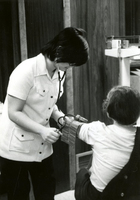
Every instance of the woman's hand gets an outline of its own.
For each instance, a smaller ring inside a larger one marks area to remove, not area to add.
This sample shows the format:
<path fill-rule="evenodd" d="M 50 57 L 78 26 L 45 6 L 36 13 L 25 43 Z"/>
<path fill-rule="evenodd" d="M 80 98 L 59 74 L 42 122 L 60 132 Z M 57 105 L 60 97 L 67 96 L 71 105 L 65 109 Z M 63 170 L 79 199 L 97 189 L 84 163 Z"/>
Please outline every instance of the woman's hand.
<path fill-rule="evenodd" d="M 58 129 L 54 128 L 49 128 L 43 127 L 43 129 L 41 133 L 39 134 L 42 136 L 43 140 L 49 143 L 55 143 L 59 138 L 61 134 L 62 136 L 62 134 Z"/>

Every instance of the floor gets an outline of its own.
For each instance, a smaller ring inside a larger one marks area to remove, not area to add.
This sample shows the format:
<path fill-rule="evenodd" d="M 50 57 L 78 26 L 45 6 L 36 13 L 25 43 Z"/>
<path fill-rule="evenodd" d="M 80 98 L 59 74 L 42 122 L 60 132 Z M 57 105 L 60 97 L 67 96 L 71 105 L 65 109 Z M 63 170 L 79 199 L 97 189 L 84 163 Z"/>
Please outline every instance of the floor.
<path fill-rule="evenodd" d="M 74 195 L 74 190 L 70 190 L 59 194 L 55 196 L 55 200 L 75 200 Z"/>

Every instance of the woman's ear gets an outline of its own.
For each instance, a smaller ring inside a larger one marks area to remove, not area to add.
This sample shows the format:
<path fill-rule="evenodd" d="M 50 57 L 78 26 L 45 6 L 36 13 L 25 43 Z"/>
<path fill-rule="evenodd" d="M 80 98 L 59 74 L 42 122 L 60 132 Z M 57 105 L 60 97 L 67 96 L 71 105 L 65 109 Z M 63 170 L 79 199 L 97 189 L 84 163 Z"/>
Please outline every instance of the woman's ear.
<path fill-rule="evenodd" d="M 58 46 L 57 48 L 56 46 L 56 56 L 59 56 L 60 52 L 60 51 L 62 48 L 62 46 Z"/>

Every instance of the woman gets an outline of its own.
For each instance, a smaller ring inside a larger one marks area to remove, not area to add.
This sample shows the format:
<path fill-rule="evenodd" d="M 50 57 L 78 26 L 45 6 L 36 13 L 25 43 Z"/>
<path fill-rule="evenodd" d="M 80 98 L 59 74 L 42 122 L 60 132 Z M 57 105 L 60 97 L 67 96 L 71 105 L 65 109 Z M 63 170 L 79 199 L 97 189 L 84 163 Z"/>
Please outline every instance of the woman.
<path fill-rule="evenodd" d="M 8 86 L 6 99 L 4 105 L 0 128 L 0 142 L 1 168 L 2 178 L 7 182 L 8 200 L 24 200 L 28 199 L 30 188 L 28 173 L 29 173 L 32 181 L 35 198 L 37 200 L 53 200 L 55 192 L 55 181 L 53 176 L 52 155 L 53 153 L 52 144 L 58 140 L 61 132 L 56 128 L 50 127 L 49 122 L 50 116 L 57 122 L 60 117 L 64 115 L 58 108 L 56 104 L 58 98 L 62 95 L 63 91 L 62 87 L 64 80 L 64 76 L 67 69 L 72 66 L 79 66 L 87 62 L 89 55 L 89 49 L 88 44 L 83 35 L 83 30 L 77 28 L 69 27 L 63 30 L 43 47 L 40 54 L 35 57 L 26 60 L 17 66 L 11 75 Z"/>

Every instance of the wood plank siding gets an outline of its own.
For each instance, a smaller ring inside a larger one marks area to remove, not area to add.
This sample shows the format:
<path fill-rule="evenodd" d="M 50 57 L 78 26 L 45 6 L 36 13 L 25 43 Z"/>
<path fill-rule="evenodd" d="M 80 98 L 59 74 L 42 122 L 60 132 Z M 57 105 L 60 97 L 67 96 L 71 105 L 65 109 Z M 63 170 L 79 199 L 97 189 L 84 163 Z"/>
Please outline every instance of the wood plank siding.
<path fill-rule="evenodd" d="M 58 104 L 61 110 L 66 113 L 70 112 L 75 114 L 79 114 L 90 121 L 97 120 L 105 121 L 108 125 L 110 122 L 102 111 L 102 103 L 106 95 L 110 88 L 118 84 L 119 74 L 119 60 L 116 58 L 107 57 L 103 54 L 106 47 L 106 37 L 111 35 L 118 36 L 124 35 L 139 34 L 140 29 L 139 22 L 140 16 L 139 12 L 140 6 L 139 0 L 21 0 L 0 0 L 0 49 L 0 101 L 4 102 L 9 76 L 12 71 L 22 60 L 22 52 L 20 40 L 20 35 L 22 28 L 26 31 L 26 53 L 29 58 L 38 54 L 42 46 L 56 35 L 62 29 L 67 26 L 72 26 L 82 28 L 86 31 L 85 35 L 88 41 L 90 48 L 90 58 L 87 64 L 80 67 L 74 68 L 68 74 L 69 82 L 71 85 L 70 92 L 66 89 L 70 86 L 65 83 L 65 92 Z M 64 192 L 64 191 L 69 190 L 69 152 L 68 145 L 63 142 L 59 139 L 54 145 L 54 167 L 56 178 L 56 193 Z M 81 153 L 85 151 L 90 150 L 89 146 L 77 139 L 76 142 L 76 154 Z M 24 3 L 25 27 L 20 26 L 20 16 L 21 12 L 18 6 L 20 2 Z M 53 126 L 57 126 L 54 121 L 50 121 Z M 69 13 L 65 6 L 69 4 Z M 68 102 L 66 99 L 71 97 Z M 68 22 L 66 19 L 67 16 Z"/>

